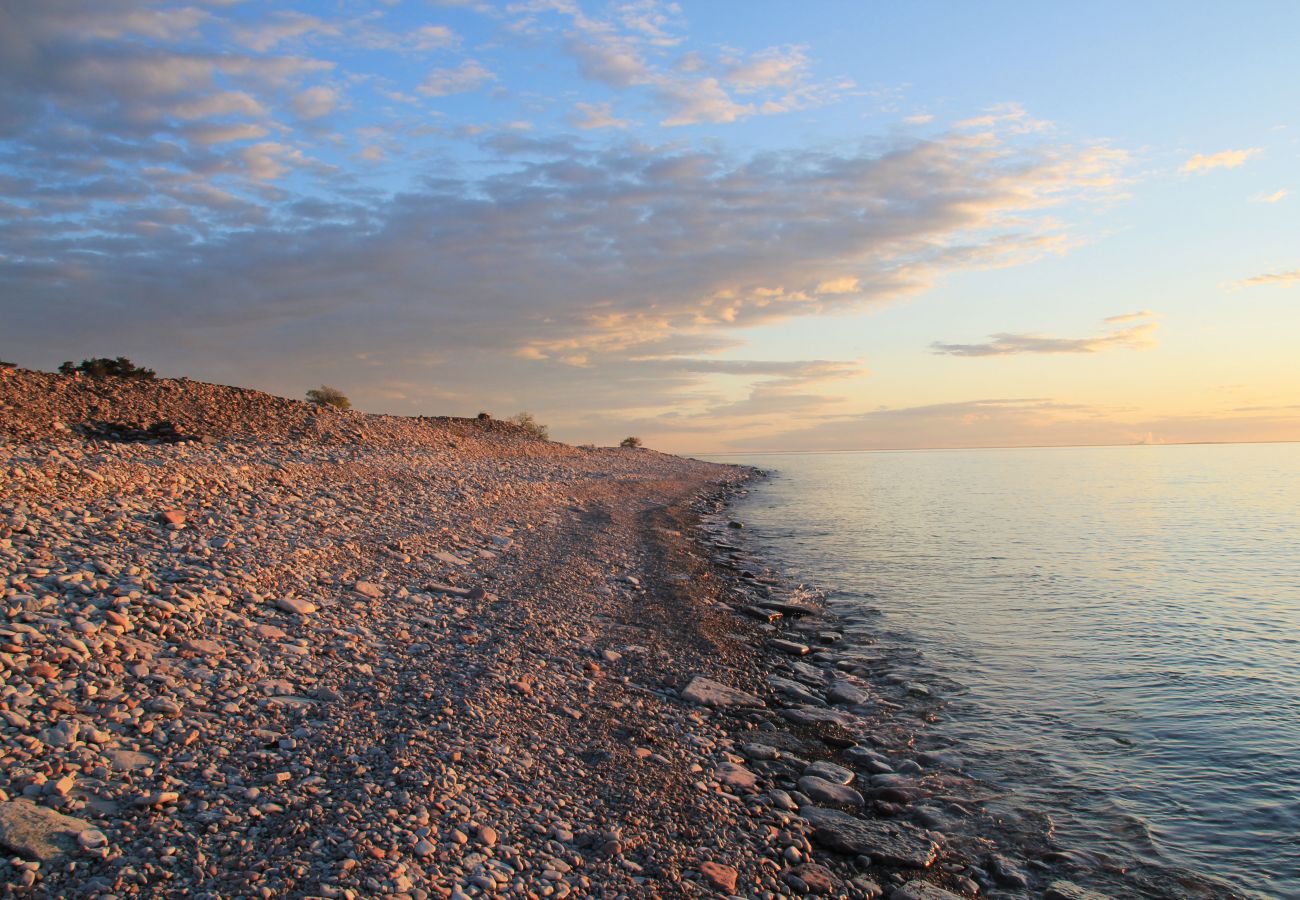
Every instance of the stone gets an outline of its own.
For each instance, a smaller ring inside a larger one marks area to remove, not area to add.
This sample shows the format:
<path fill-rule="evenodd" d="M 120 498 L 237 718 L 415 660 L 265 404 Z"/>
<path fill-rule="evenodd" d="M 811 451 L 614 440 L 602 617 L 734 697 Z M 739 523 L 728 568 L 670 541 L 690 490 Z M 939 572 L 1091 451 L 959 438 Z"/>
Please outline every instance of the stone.
<path fill-rule="evenodd" d="M 961 896 L 929 883 L 917 880 L 909 882 L 892 891 L 889 896 L 889 900 L 964 900 Z"/>
<path fill-rule="evenodd" d="M 78 835 L 94 829 L 89 822 L 64 815 L 25 799 L 18 799 L 0 803 L 0 846 L 27 859 L 43 863 L 53 861 L 79 847 Z"/>
<path fill-rule="evenodd" d="M 1008 858 L 1000 854 L 992 854 L 989 858 L 989 870 L 1000 885 L 1022 889 L 1028 887 L 1028 878 L 1018 865 Z"/>
<path fill-rule="evenodd" d="M 156 697 L 148 702 L 148 709 L 153 712 L 172 717 L 177 717 L 181 715 L 182 709 L 179 703 L 169 698 L 163 697 Z"/>
<path fill-rule="evenodd" d="M 300 615 L 309 615 L 315 613 L 317 609 L 316 605 L 308 601 L 299 598 L 291 597 L 282 597 L 275 600 L 275 606 L 282 611 Z"/>
<path fill-rule="evenodd" d="M 842 812 L 814 807 L 802 807 L 799 814 L 814 825 L 814 837 L 819 844 L 835 852 L 852 856 L 867 855 L 877 864 L 907 868 L 927 868 L 935 861 L 939 847 L 923 830 L 903 822 L 860 819 Z"/>
<path fill-rule="evenodd" d="M 769 646 L 775 649 L 792 656 L 802 656 L 810 653 L 810 648 L 806 645 L 797 642 L 784 639 L 773 639 L 768 642 Z"/>
<path fill-rule="evenodd" d="M 757 782 L 757 776 L 753 772 L 738 764 L 725 762 L 720 764 L 715 771 L 715 777 L 723 786 L 736 790 L 751 790 L 756 788 Z"/>
<path fill-rule="evenodd" d="M 832 685 L 827 693 L 827 701 L 832 704 L 852 706 L 866 705 L 870 700 L 870 695 L 866 690 L 846 680 L 839 680 Z"/>
<path fill-rule="evenodd" d="M 826 894 L 833 893 L 836 888 L 836 882 L 833 873 L 826 867 L 813 863 L 801 865 L 794 869 L 794 873 L 806 886 L 809 892 L 813 894 Z"/>
<path fill-rule="evenodd" d="M 743 606 L 738 609 L 739 613 L 745 616 L 756 620 L 770 623 L 774 623 L 778 621 L 782 618 L 782 614 L 777 611 L 764 609 L 756 606 Z"/>
<path fill-rule="evenodd" d="M 849 785 L 855 778 L 853 771 L 824 760 L 819 760 L 810 764 L 802 773 L 806 776 L 814 776 L 839 785 Z"/>
<path fill-rule="evenodd" d="M 837 725 L 847 728 L 854 728 L 858 723 L 858 719 L 850 713 L 840 710 L 804 706 L 795 708 L 780 710 L 781 717 L 800 725 L 811 726 L 830 724 Z"/>
<path fill-rule="evenodd" d="M 816 776 L 803 776 L 798 781 L 799 790 L 813 800 L 819 802 L 858 806 L 865 805 L 862 795 L 854 789 L 842 784 L 838 784 Z"/>
<path fill-rule="evenodd" d="M 183 525 L 186 520 L 185 514 L 182 511 L 173 509 L 160 512 L 158 516 L 159 521 L 171 525 Z"/>
<path fill-rule="evenodd" d="M 380 587 L 371 582 L 360 580 L 353 584 L 353 590 L 360 595 L 373 599 L 379 599 L 383 596 L 383 592 Z"/>
<path fill-rule="evenodd" d="M 710 886 L 719 891 L 729 895 L 735 893 L 738 875 L 737 870 L 730 866 L 710 861 L 700 863 L 699 869 L 701 874 Z"/>
<path fill-rule="evenodd" d="M 114 750 L 109 753 L 107 758 L 111 769 L 120 772 L 141 770 L 154 766 L 157 761 L 154 757 L 146 753 L 127 750 Z"/>
<path fill-rule="evenodd" d="M 681 692 L 682 698 L 693 703 L 716 708 L 739 707 L 765 707 L 764 701 L 755 696 L 702 676 L 695 676 Z"/>
<path fill-rule="evenodd" d="M 1086 889 L 1075 883 L 1067 880 L 1057 880 L 1050 883 L 1044 892 L 1043 900 L 1110 900 L 1108 895 Z"/>

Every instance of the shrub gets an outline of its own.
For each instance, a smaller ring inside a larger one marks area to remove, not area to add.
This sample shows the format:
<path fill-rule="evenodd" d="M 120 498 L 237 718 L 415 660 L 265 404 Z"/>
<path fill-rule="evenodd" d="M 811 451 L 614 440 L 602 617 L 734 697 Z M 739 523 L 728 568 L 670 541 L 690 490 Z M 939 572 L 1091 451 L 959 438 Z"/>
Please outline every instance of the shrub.
<path fill-rule="evenodd" d="M 307 401 L 318 406 L 329 406 L 344 410 L 351 409 L 351 403 L 347 396 L 337 389 L 323 385 L 318 388 L 309 390 L 306 394 Z"/>
<path fill-rule="evenodd" d="M 620 443 L 620 447 L 627 448 L 638 448 L 642 447 L 642 442 L 640 438 L 635 436 L 630 436 L 623 439 Z"/>
<path fill-rule="evenodd" d="M 522 411 L 509 419 L 509 421 L 522 429 L 531 436 L 545 440 L 549 440 L 549 431 L 547 426 L 537 422 L 533 414 L 526 411 Z"/>
<path fill-rule="evenodd" d="M 130 379 L 147 380 L 155 378 L 156 374 L 154 370 L 137 366 L 125 357 L 111 358 L 97 358 L 83 361 L 78 365 L 74 365 L 70 360 L 61 364 L 58 371 L 65 375 L 79 373 L 98 379 L 113 377 Z"/>
<path fill-rule="evenodd" d="M 16 364 L 11 362 L 0 360 L 0 368 L 7 369 L 13 369 L 17 367 Z"/>

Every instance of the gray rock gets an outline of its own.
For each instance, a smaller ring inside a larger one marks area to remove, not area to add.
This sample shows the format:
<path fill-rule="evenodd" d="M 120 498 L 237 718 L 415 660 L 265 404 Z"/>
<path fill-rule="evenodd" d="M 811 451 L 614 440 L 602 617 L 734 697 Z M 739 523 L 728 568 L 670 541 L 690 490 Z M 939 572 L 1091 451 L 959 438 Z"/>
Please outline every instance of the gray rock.
<path fill-rule="evenodd" d="M 827 694 L 828 703 L 852 706 L 864 705 L 870 702 L 870 695 L 864 688 L 846 680 L 839 680 L 832 685 Z"/>
<path fill-rule="evenodd" d="M 862 806 L 864 802 L 862 795 L 854 789 L 841 784 L 835 783 L 816 776 L 803 776 L 798 781 L 798 786 L 801 791 L 813 800 L 819 802 L 858 806 Z"/>
<path fill-rule="evenodd" d="M 814 837 L 819 844 L 833 851 L 851 856 L 866 855 L 878 864 L 908 868 L 927 868 L 935 861 L 939 846 L 921 829 L 902 822 L 865 820 L 834 810 L 806 807 L 800 809 L 800 815 L 815 825 Z"/>
<path fill-rule="evenodd" d="M 757 776 L 752 772 L 744 767 L 734 763 L 721 763 L 717 768 L 715 774 L 716 779 L 724 786 L 736 790 L 750 790 L 755 788 L 757 783 Z"/>
<path fill-rule="evenodd" d="M 814 776 L 839 785 L 849 785 L 855 778 L 853 771 L 824 760 L 819 760 L 812 763 L 804 770 L 803 775 L 808 776 Z"/>
<path fill-rule="evenodd" d="M 683 699 L 701 705 L 717 708 L 736 707 L 765 707 L 764 701 L 753 695 L 701 676 L 697 676 L 680 692 Z"/>
<path fill-rule="evenodd" d="M 353 586 L 353 590 L 357 593 L 372 599 L 380 599 L 383 595 L 382 589 L 373 583 L 359 579 Z"/>
<path fill-rule="evenodd" d="M 0 844 L 11 852 L 42 863 L 54 860 L 78 847 L 80 834 L 95 829 L 91 823 L 64 815 L 24 799 L 18 799 L 0 803 Z"/>
<path fill-rule="evenodd" d="M 1068 880 L 1057 880 L 1049 884 L 1043 895 L 1043 900 L 1110 900 L 1108 895 L 1086 889 Z"/>
<path fill-rule="evenodd" d="M 961 896 L 926 882 L 918 881 L 911 881 L 896 889 L 890 893 L 889 900 L 962 900 Z"/>
<path fill-rule="evenodd" d="M 282 597 L 275 600 L 275 606 L 282 611 L 302 615 L 309 615 L 316 612 L 317 608 L 315 604 L 299 598 L 291 597 Z"/>
<path fill-rule="evenodd" d="M 784 639 L 773 639 L 768 642 L 769 646 L 775 649 L 792 656 L 802 656 L 810 653 L 810 648 L 806 645 Z"/>

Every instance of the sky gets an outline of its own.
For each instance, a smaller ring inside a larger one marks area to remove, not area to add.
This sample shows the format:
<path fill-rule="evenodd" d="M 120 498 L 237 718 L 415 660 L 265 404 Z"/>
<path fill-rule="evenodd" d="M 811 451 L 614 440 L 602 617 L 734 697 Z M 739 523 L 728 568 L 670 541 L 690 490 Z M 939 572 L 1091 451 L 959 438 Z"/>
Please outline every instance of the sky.
<path fill-rule="evenodd" d="M 740 2 L 391 0 L 300 3 L 0 0 L 0 359 L 49 371 L 65 360 L 124 355 L 160 374 L 251 387 L 294 398 L 323 383 L 343 390 L 361 410 L 416 415 L 532 412 L 560 441 L 610 444 L 632 434 L 658 450 L 693 452 L 1300 440 L 1300 5 L 1291 2 L 1191 3 Z"/>

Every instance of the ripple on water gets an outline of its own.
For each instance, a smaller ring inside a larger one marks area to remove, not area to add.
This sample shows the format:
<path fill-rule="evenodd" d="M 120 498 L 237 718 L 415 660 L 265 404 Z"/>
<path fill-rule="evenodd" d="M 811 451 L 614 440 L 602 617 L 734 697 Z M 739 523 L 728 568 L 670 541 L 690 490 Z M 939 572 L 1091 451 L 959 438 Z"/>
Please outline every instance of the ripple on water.
<path fill-rule="evenodd" d="M 971 768 L 1003 789 L 1006 822 L 1033 815 L 1083 850 L 1130 870 L 1135 885 L 1172 883 L 1174 893 L 1152 886 L 1152 896 L 1209 896 L 1201 879 L 1210 873 L 1266 896 L 1300 896 L 1300 638 L 1300 444 L 1000 451 L 776 455 L 744 460 L 779 473 L 737 506 L 751 541 L 797 576 L 834 592 L 831 603 L 848 618 L 850 640 L 878 642 L 856 655 L 913 677 L 924 667 L 949 704 L 931 731 L 957 745 Z"/>

